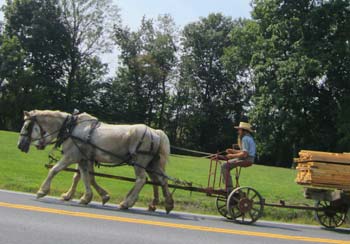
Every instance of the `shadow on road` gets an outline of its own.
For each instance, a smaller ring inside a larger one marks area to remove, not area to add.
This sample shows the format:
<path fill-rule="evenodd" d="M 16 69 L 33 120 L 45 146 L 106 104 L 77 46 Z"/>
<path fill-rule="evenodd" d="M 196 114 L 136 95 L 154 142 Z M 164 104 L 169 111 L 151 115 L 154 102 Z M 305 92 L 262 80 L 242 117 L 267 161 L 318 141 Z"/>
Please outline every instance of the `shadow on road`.
<path fill-rule="evenodd" d="M 107 210 L 115 212 L 133 214 L 137 215 L 152 216 L 167 219 L 171 218 L 172 219 L 184 220 L 197 221 L 205 219 L 217 219 L 216 215 L 212 217 L 211 216 L 205 217 L 207 216 L 198 216 L 190 214 L 187 214 L 172 212 L 168 214 L 163 210 L 161 209 L 154 212 L 148 211 L 147 209 L 134 207 L 126 210 L 121 209 L 116 205 L 109 204 L 103 205 L 93 202 L 86 205 L 79 204 L 79 202 L 75 200 L 69 201 L 63 201 L 56 198 L 47 197 L 38 199 L 34 198 L 33 200 L 39 202 L 47 204 L 65 206 L 84 208 L 88 209 Z"/>
<path fill-rule="evenodd" d="M 329 229 L 324 227 L 322 227 L 323 230 L 335 233 L 344 234 L 350 234 L 350 229 L 340 228 L 333 229 Z"/>
<path fill-rule="evenodd" d="M 99 204 L 101 203 L 93 202 L 87 205 L 83 205 L 79 204 L 77 200 L 69 201 L 63 201 L 57 198 L 48 197 L 44 198 L 38 199 L 35 198 L 32 200 L 46 204 L 65 206 L 81 208 L 112 211 L 114 212 L 131 214 L 136 215 L 150 216 L 167 219 L 172 219 L 190 221 L 198 221 L 205 220 L 218 221 L 237 225 L 242 226 L 249 226 L 255 229 L 276 229 L 289 231 L 296 232 L 300 232 L 301 230 L 300 226 L 289 224 L 282 223 L 279 226 L 278 223 L 259 221 L 250 225 L 246 225 L 238 224 L 231 220 L 221 217 L 217 216 L 203 215 L 199 215 L 188 213 L 183 213 L 171 212 L 170 214 L 166 214 L 165 210 L 160 209 L 155 212 L 151 212 L 144 208 L 139 208 L 135 207 L 127 210 L 123 210 L 118 207 L 118 205 L 114 205 L 110 204 L 103 205 Z M 345 228 L 341 228 L 333 229 L 322 228 L 323 230 L 332 232 L 340 234 L 350 234 L 350 229 Z M 310 228 L 311 229 L 316 227 L 314 226 L 302 225 L 302 229 Z"/>

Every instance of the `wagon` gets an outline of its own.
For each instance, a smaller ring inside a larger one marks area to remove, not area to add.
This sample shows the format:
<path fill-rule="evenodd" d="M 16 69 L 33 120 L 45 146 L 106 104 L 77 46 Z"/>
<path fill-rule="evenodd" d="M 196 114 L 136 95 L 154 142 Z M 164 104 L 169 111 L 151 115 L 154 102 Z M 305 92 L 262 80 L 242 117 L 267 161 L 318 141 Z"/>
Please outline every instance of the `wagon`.
<path fill-rule="evenodd" d="M 240 176 L 245 164 L 239 165 L 234 170 L 234 176 L 235 183 L 233 191 L 229 192 L 226 185 L 222 183 L 222 176 L 220 172 L 222 163 L 228 163 L 228 160 L 218 155 L 210 159 L 208 177 L 208 182 L 206 187 L 195 187 L 190 183 L 172 179 L 174 183 L 169 185 L 170 188 L 184 190 L 194 192 L 204 193 L 209 197 L 215 198 L 216 207 L 219 214 L 228 219 L 241 224 L 251 224 L 255 222 L 263 215 L 263 211 L 265 206 L 271 207 L 286 208 L 313 211 L 315 212 L 315 216 L 320 224 L 328 228 L 333 228 L 341 226 L 345 221 L 350 208 L 350 192 L 343 190 L 309 188 L 305 188 L 305 196 L 306 198 L 315 200 L 315 206 L 292 205 L 288 205 L 282 200 L 278 203 L 267 203 L 260 193 L 252 187 L 248 186 L 241 186 L 239 182 Z M 134 182 L 134 178 L 113 175 L 95 172 L 91 172 L 92 175 L 103 177 L 125 181 Z M 80 173 L 77 169 L 66 168 L 65 171 Z M 157 185 L 156 183 L 147 180 L 146 184 Z M 47 168 L 52 167 L 51 163 L 46 165 Z M 225 177 L 230 177 L 228 170 Z"/>
<path fill-rule="evenodd" d="M 249 186 L 240 186 L 239 181 L 240 176 L 244 163 L 235 168 L 235 187 L 233 191 L 229 193 L 227 192 L 227 188 L 225 185 L 226 191 L 214 190 L 221 187 L 221 174 L 218 179 L 217 171 L 223 160 L 216 159 L 210 162 L 208 183 L 207 194 L 216 196 L 216 206 L 219 213 L 226 218 L 242 224 L 250 224 L 258 220 L 263 214 L 264 206 L 314 211 L 316 220 L 322 225 L 327 228 L 333 228 L 338 227 L 345 223 L 348 214 L 350 210 L 350 191 L 343 189 L 330 189 L 310 187 L 305 187 L 304 192 L 305 198 L 315 200 L 315 206 L 289 205 L 282 200 L 278 203 L 269 203 L 253 188 Z M 229 177 L 229 172 L 227 172 L 225 177 Z"/>
<path fill-rule="evenodd" d="M 315 206 L 316 208 L 315 213 L 315 217 L 320 224 L 328 228 L 333 228 L 341 226 L 346 220 L 350 207 L 350 191 L 342 190 L 327 189 L 315 188 L 305 188 L 304 194 L 306 198 L 315 200 Z"/>

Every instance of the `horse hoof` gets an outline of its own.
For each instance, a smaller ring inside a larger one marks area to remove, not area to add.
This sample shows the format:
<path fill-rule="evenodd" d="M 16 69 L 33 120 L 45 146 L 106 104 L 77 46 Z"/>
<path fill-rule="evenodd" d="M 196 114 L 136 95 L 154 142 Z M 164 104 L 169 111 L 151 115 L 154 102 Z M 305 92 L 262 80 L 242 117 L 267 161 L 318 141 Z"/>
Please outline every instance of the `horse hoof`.
<path fill-rule="evenodd" d="M 87 205 L 90 201 L 89 201 L 85 199 L 81 198 L 79 202 L 79 204 L 83 205 Z"/>
<path fill-rule="evenodd" d="M 70 201 L 71 199 L 71 197 L 65 194 L 62 194 L 60 200 L 65 201 Z"/>
<path fill-rule="evenodd" d="M 156 210 L 156 206 L 154 205 L 150 205 L 149 204 L 148 211 L 155 212 Z"/>
<path fill-rule="evenodd" d="M 128 208 L 123 201 L 121 204 L 120 202 L 119 208 L 122 210 L 127 210 Z"/>
<path fill-rule="evenodd" d="M 102 197 L 102 205 L 106 205 L 104 204 L 106 203 L 110 200 L 110 196 L 108 195 L 106 195 Z"/>
<path fill-rule="evenodd" d="M 168 214 L 173 210 L 173 206 L 169 206 L 165 208 L 166 210 L 166 214 Z"/>
<path fill-rule="evenodd" d="M 38 191 L 37 193 L 37 197 L 36 195 L 37 199 L 40 198 L 41 198 L 47 195 L 48 194 L 42 191 Z"/>
<path fill-rule="evenodd" d="M 87 205 L 88 203 L 88 202 L 84 200 L 80 200 L 79 203 L 81 205 Z"/>

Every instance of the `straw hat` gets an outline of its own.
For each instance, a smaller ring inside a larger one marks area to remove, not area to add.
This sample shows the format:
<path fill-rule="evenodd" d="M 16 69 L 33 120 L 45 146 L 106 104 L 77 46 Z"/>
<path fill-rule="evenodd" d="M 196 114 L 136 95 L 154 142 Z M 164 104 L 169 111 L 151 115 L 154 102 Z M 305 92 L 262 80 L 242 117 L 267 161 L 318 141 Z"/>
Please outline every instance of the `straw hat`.
<path fill-rule="evenodd" d="M 235 126 L 236 129 L 243 129 L 248 131 L 252 133 L 253 132 L 255 131 L 250 127 L 252 127 L 250 123 L 242 122 L 241 123 L 240 121 L 239 126 Z"/>

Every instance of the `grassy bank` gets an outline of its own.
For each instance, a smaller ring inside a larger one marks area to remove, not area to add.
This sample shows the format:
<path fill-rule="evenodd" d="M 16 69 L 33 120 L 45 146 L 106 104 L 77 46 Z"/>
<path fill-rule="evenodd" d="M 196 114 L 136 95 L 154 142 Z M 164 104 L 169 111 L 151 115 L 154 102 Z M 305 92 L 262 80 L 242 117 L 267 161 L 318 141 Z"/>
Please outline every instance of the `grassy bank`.
<path fill-rule="evenodd" d="M 18 191 L 31 192 L 35 193 L 47 174 L 47 170 L 43 165 L 48 162 L 47 154 L 49 150 L 43 151 L 39 151 L 32 147 L 28 154 L 23 153 L 18 150 L 16 146 L 18 137 L 18 133 L 0 131 L 0 188 L 5 189 Z M 304 199 L 302 187 L 293 182 L 296 174 L 295 170 L 280 168 L 255 165 L 252 167 L 242 169 L 240 182 L 241 186 L 250 186 L 254 188 L 265 198 L 267 202 L 279 202 L 282 198 L 288 204 L 306 204 L 313 205 L 312 201 Z M 188 181 L 194 182 L 196 186 L 206 186 L 208 179 L 209 160 L 205 159 L 177 156 L 173 155 L 167 169 L 168 175 Z M 215 205 L 215 198 L 208 197 L 204 194 L 178 190 L 174 193 L 175 205 L 175 210 L 199 213 L 212 214 L 218 214 Z M 312 218 L 313 214 L 312 212 L 270 208 L 265 207 L 263 219 L 292 222 L 307 223 L 315 223 Z M 102 185 L 111 195 L 111 202 L 119 203 L 132 186 L 131 183 L 102 178 L 97 178 L 98 183 Z M 50 195 L 58 196 L 69 188 L 71 181 L 72 173 L 62 172 L 54 178 L 51 189 Z M 95 169 L 99 172 L 117 175 L 128 176 L 134 177 L 133 168 L 126 166 L 115 168 L 105 168 Z M 146 206 L 151 199 L 152 195 L 152 187 L 146 185 L 140 195 L 137 206 Z M 80 183 L 76 198 L 82 195 L 82 183 Z M 95 192 L 93 200 L 100 201 L 99 197 Z"/>

